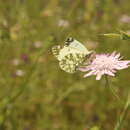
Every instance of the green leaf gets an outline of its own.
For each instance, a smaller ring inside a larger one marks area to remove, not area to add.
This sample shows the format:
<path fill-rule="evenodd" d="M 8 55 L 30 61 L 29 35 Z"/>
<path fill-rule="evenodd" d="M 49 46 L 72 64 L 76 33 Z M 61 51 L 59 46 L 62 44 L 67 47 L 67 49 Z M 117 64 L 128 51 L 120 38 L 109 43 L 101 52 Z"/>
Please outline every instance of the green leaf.
<path fill-rule="evenodd" d="M 121 30 L 119 30 L 119 33 L 112 33 L 102 34 L 103 36 L 111 38 L 120 38 L 122 40 L 130 40 L 130 34 L 128 34 L 128 33 Z"/>
<path fill-rule="evenodd" d="M 104 34 L 102 35 L 110 38 L 121 38 L 121 35 L 120 34 L 112 33 L 106 33 L 108 34 Z"/>
<path fill-rule="evenodd" d="M 128 34 L 128 33 L 121 30 L 120 33 L 122 41 L 123 40 L 130 40 L 130 34 Z"/>

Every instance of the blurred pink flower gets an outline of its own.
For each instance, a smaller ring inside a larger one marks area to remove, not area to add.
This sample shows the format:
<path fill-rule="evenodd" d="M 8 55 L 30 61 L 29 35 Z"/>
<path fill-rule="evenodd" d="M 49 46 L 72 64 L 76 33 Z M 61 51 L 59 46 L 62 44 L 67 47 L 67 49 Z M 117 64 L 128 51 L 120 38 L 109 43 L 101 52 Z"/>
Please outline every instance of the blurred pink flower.
<path fill-rule="evenodd" d="M 62 19 L 61 18 L 58 22 L 58 26 L 61 27 L 65 27 L 65 28 L 69 26 L 69 21 Z"/>
<path fill-rule="evenodd" d="M 19 59 L 13 59 L 12 62 L 12 64 L 16 66 L 20 65 L 20 63 L 21 63 Z"/>
<path fill-rule="evenodd" d="M 120 23 L 124 23 L 129 24 L 130 22 L 130 16 L 126 15 L 122 15 L 119 20 Z"/>
<path fill-rule="evenodd" d="M 18 77 L 22 77 L 26 74 L 24 70 L 18 69 L 11 75 L 15 78 Z"/>
<path fill-rule="evenodd" d="M 22 54 L 21 56 L 21 60 L 22 59 L 24 63 L 28 63 L 30 59 L 29 60 L 29 55 L 27 54 Z"/>
<path fill-rule="evenodd" d="M 36 43 L 35 41 L 33 45 L 34 47 L 35 48 L 41 48 L 42 46 L 42 42 L 40 41 L 36 41 Z"/>
<path fill-rule="evenodd" d="M 120 53 L 113 52 L 112 54 L 96 54 L 95 58 L 88 66 L 85 64 L 83 64 L 87 66 L 81 67 L 79 69 L 80 71 L 85 72 L 89 71 L 88 73 L 83 76 L 86 77 L 93 75 L 96 75 L 96 80 L 100 80 L 102 76 L 102 75 L 107 74 L 105 75 L 115 76 L 116 70 L 119 70 L 124 69 L 129 67 L 130 60 L 121 60 L 122 58 L 120 57 Z"/>

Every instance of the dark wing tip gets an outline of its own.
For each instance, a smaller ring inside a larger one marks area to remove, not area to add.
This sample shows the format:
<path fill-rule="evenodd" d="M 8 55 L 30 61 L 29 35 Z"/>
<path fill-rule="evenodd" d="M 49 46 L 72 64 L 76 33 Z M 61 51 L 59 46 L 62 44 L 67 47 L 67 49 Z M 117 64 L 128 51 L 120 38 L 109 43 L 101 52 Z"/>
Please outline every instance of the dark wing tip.
<path fill-rule="evenodd" d="M 74 41 L 74 38 L 70 37 L 66 39 L 65 44 L 65 45 L 69 46 L 67 45 L 71 45 L 69 44 Z"/>

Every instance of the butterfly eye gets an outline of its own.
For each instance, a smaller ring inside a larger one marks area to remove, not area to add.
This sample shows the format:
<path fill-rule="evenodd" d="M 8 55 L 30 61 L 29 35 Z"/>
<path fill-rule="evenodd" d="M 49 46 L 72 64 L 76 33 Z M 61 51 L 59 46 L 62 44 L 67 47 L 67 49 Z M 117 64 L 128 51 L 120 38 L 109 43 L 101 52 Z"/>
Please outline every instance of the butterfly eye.
<path fill-rule="evenodd" d="M 67 40 L 65 41 L 65 45 L 71 45 L 69 44 L 75 40 L 71 37 L 67 38 Z"/>

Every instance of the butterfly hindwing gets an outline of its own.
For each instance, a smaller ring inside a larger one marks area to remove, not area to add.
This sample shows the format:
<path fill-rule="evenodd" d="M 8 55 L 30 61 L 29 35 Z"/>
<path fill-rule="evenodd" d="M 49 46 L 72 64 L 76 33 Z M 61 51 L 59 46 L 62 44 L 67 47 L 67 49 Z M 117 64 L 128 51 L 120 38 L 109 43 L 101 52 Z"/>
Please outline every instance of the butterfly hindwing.
<path fill-rule="evenodd" d="M 52 52 L 55 57 L 58 58 L 59 53 L 61 49 L 61 46 L 59 45 L 52 47 Z"/>
<path fill-rule="evenodd" d="M 69 73 L 73 73 L 76 72 L 78 66 L 83 63 L 85 56 L 85 55 L 78 53 L 80 54 L 75 54 L 69 53 L 71 54 L 66 55 L 59 63 L 60 68 L 65 71 Z"/>

